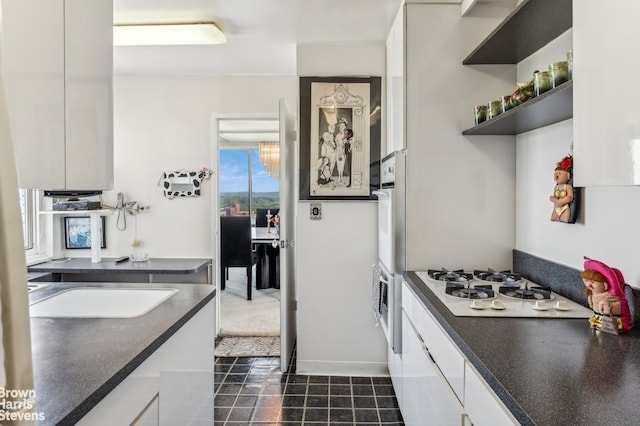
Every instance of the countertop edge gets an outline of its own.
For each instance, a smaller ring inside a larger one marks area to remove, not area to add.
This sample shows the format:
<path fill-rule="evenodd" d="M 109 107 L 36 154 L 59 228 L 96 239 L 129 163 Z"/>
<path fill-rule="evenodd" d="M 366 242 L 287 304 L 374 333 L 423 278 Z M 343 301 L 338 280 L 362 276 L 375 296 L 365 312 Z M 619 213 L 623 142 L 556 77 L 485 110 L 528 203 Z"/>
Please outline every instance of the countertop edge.
<path fill-rule="evenodd" d="M 170 338 L 185 324 L 216 296 L 216 290 L 214 289 L 163 333 L 145 348 L 127 364 L 90 395 L 68 414 L 59 420 L 58 424 L 75 424 L 100 402 L 140 365 L 146 360 L 161 346 Z"/>
<path fill-rule="evenodd" d="M 94 264 L 92 263 L 77 265 L 78 261 L 90 261 L 90 258 L 73 258 L 68 261 L 62 262 L 56 262 L 48 261 L 28 266 L 29 273 L 64 273 L 68 274 L 79 273 L 122 274 L 120 273 L 137 274 L 196 274 L 204 270 L 214 262 L 211 258 L 151 258 L 150 261 L 158 264 L 175 262 L 182 263 L 193 263 L 198 265 L 189 265 L 185 267 L 178 266 L 174 266 L 170 268 L 163 268 L 156 266 L 149 267 L 147 262 L 135 262 L 129 261 L 117 264 L 113 263 L 113 258 L 104 258 L 101 262 Z"/>
<path fill-rule="evenodd" d="M 535 425 L 535 423 L 517 402 L 500 383 L 481 360 L 475 353 L 458 334 L 441 313 L 439 309 L 435 304 L 440 302 L 436 300 L 432 301 L 420 287 L 416 283 L 422 280 L 412 271 L 407 271 L 403 273 L 403 277 L 410 287 L 433 316 L 481 376 L 515 418 L 522 425 Z M 442 308 L 446 309 L 443 304 Z"/>

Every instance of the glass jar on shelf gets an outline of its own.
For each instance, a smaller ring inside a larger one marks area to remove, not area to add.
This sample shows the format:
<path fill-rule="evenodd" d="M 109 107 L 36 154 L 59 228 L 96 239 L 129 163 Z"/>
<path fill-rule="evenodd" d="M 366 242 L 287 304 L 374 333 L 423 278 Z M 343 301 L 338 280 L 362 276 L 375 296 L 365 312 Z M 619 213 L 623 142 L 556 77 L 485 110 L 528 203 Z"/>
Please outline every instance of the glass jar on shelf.
<path fill-rule="evenodd" d="M 488 106 L 487 119 L 489 119 L 493 118 L 502 113 L 502 100 L 500 99 L 489 102 Z"/>
<path fill-rule="evenodd" d="M 555 88 L 559 86 L 569 80 L 569 76 L 568 61 L 559 61 L 549 65 L 549 71 L 551 83 L 551 87 Z"/>
<path fill-rule="evenodd" d="M 534 74 L 534 96 L 538 96 L 544 93 L 552 88 L 550 78 L 549 71 L 536 71 Z"/>

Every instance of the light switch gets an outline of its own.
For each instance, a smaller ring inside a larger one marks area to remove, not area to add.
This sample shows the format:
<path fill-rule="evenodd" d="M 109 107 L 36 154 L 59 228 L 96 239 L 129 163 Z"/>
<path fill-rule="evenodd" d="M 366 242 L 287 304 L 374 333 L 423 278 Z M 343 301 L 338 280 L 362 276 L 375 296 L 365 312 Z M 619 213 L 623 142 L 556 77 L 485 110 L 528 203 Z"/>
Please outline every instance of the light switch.
<path fill-rule="evenodd" d="M 321 203 L 311 203 L 310 206 L 310 219 L 313 220 L 321 220 L 322 218 L 322 210 Z"/>

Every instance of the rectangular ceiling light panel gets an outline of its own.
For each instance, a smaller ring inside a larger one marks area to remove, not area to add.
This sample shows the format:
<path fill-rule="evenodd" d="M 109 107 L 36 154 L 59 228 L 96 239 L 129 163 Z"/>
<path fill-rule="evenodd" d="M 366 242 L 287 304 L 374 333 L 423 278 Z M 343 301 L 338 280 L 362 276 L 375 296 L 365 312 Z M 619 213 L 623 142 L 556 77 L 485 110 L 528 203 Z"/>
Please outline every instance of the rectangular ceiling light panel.
<path fill-rule="evenodd" d="M 113 38 L 114 46 L 134 46 L 167 45 L 196 45 L 219 44 L 226 42 L 226 37 L 214 23 L 179 23 L 177 24 L 130 24 L 114 25 L 113 30 Z"/>

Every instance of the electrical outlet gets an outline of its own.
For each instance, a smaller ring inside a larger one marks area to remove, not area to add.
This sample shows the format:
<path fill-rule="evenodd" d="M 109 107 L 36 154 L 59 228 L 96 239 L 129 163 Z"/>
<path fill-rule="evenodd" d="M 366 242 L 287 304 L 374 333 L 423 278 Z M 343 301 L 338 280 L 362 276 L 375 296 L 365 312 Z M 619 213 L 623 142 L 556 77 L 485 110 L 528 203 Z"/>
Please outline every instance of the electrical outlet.
<path fill-rule="evenodd" d="M 310 206 L 310 219 L 313 220 L 321 220 L 322 218 L 322 210 L 321 203 L 311 203 Z"/>

